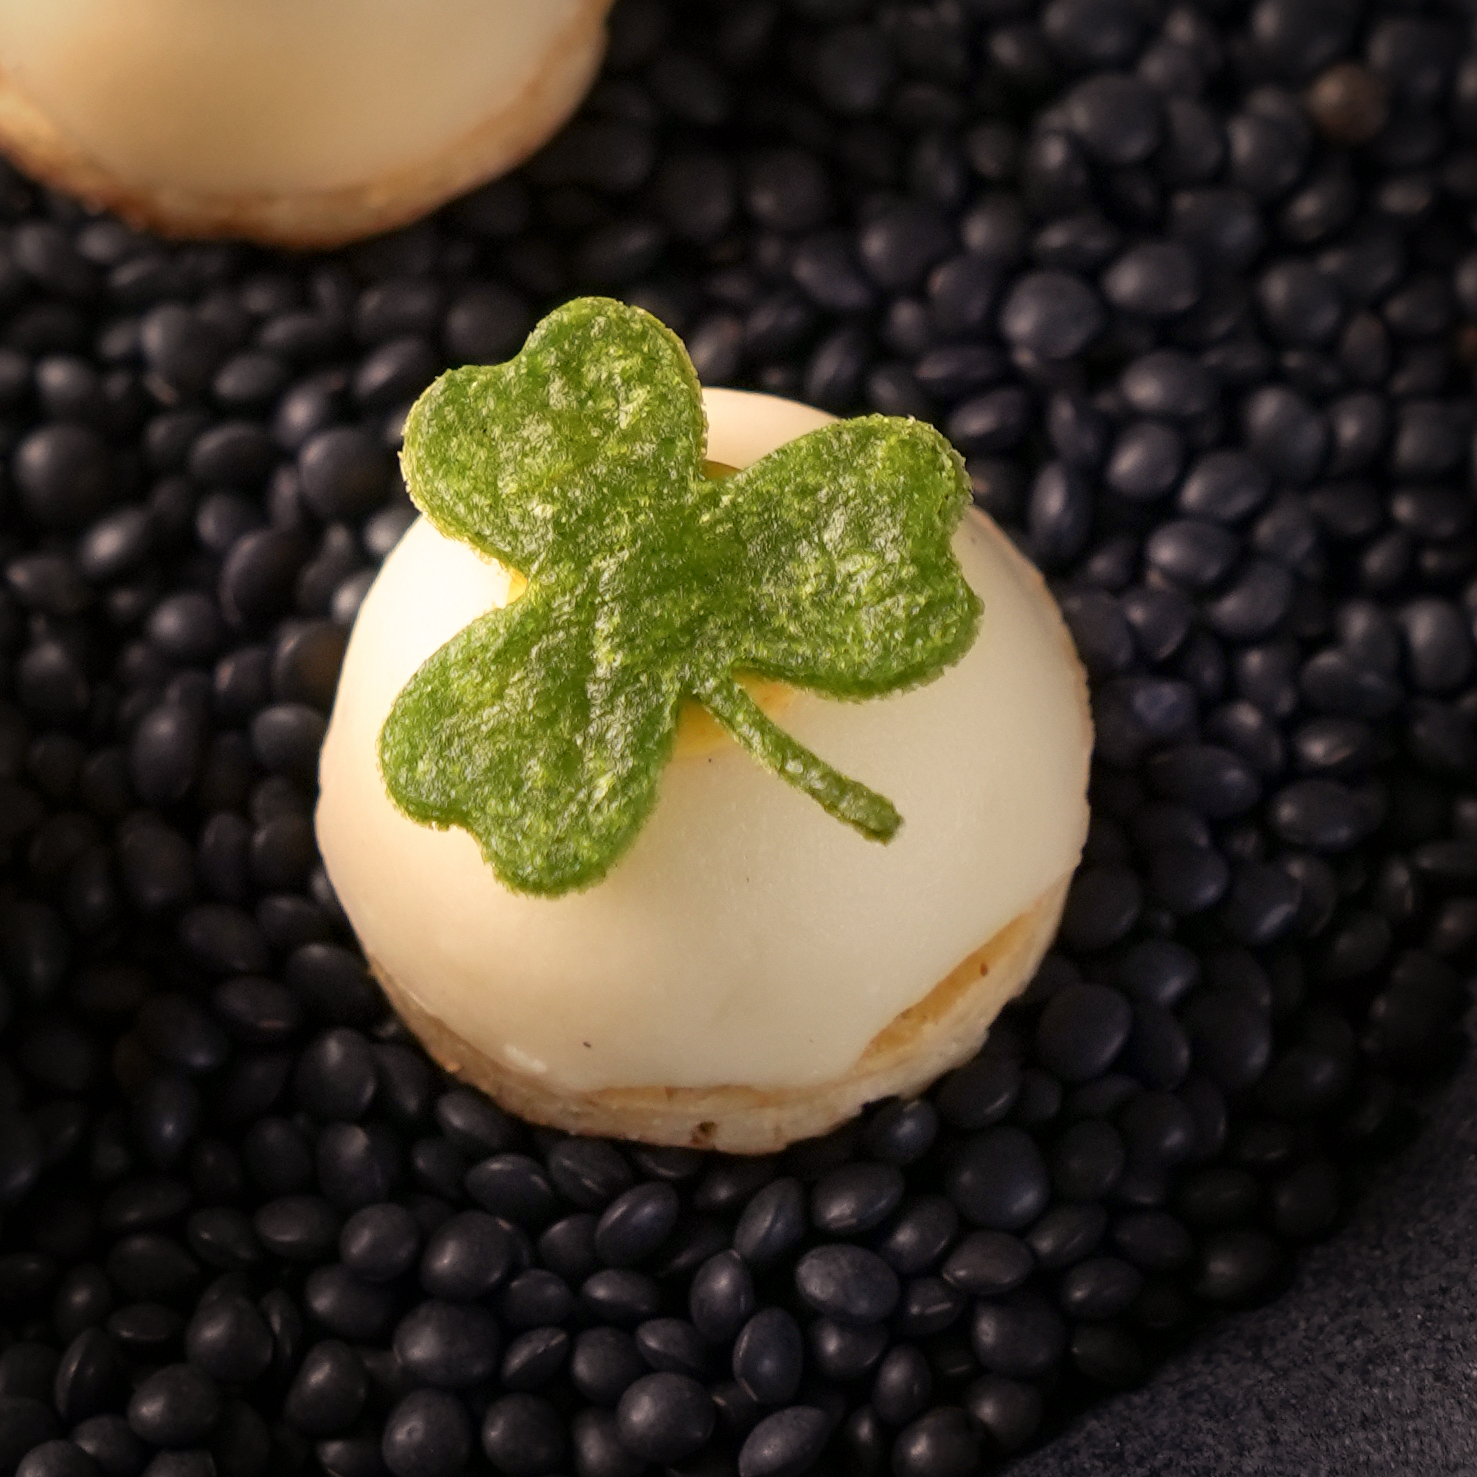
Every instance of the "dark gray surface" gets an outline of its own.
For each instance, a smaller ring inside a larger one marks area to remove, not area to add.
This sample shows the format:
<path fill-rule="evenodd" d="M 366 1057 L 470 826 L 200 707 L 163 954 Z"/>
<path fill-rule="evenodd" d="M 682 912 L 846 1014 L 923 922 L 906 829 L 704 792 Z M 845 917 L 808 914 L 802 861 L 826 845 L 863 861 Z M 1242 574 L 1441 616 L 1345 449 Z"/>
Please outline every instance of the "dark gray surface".
<path fill-rule="evenodd" d="M 1459 1076 L 1428 1106 L 1429 1118 L 1417 1140 L 1381 1171 L 1335 1239 L 1307 1254 L 1289 1290 L 1272 1304 L 1228 1321 L 1159 1372 L 1142 1390 L 1103 1404 L 1048 1447 L 1010 1468 L 1010 1477 L 1191 1477 L 1252 1474 L 1262 1477 L 1357 1477 L 1375 1473 L 1385 1477 L 1477 1477 L 1477 1061 L 1469 1055 Z"/>

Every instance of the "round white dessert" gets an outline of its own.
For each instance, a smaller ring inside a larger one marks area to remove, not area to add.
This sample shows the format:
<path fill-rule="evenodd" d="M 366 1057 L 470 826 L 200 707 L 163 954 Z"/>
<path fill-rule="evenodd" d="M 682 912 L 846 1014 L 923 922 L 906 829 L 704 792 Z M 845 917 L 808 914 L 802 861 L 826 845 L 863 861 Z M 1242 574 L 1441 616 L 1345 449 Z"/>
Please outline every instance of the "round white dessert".
<path fill-rule="evenodd" d="M 856 704 L 795 691 L 776 719 L 825 760 L 893 800 L 904 822 L 891 844 L 869 842 L 758 765 L 731 740 L 683 745 L 663 774 L 655 811 L 631 849 L 596 887 L 552 899 L 516 894 L 499 883 L 469 833 L 415 824 L 390 801 L 377 765 L 377 734 L 398 692 L 424 660 L 472 619 L 509 598 L 510 573 L 418 519 L 383 565 L 354 626 L 322 755 L 317 830 L 326 868 L 374 967 L 422 1012 L 490 1061 L 559 1093 L 631 1088 L 802 1088 L 844 1077 L 879 1033 L 990 940 L 1054 891 L 1075 867 L 1085 835 L 1087 762 L 1091 739 L 1082 674 L 1040 576 L 981 513 L 967 514 L 953 543 L 967 579 L 985 604 L 979 637 L 963 658 L 929 685 Z M 740 467 L 831 418 L 793 402 L 733 390 L 706 390 L 710 459 Z"/>
<path fill-rule="evenodd" d="M 54 182 L 169 232 L 198 233 L 230 231 L 293 244 L 332 243 L 404 220 L 518 162 L 547 138 L 581 98 L 603 54 L 605 0 L 128 0 L 0 0 L 0 138 L 25 166 Z"/>

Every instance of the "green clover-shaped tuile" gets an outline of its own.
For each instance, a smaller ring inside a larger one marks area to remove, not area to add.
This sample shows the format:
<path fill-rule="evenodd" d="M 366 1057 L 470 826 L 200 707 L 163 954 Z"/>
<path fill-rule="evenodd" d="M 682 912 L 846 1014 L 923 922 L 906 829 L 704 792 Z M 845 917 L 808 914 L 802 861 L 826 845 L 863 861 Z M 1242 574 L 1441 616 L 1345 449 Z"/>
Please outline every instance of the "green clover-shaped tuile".
<path fill-rule="evenodd" d="M 728 478 L 703 473 L 706 426 L 697 378 L 679 339 L 646 312 L 605 299 L 579 299 L 545 317 L 512 362 L 444 373 L 415 404 L 406 424 L 403 466 L 412 498 L 439 530 L 527 576 L 528 590 L 506 608 L 490 610 L 431 655 L 399 694 L 379 736 L 379 759 L 390 797 L 415 821 L 469 830 L 506 886 L 551 896 L 595 883 L 631 844 L 652 809 L 684 701 L 695 698 L 763 765 L 872 839 L 889 840 L 901 819 L 888 800 L 835 771 L 770 720 L 737 679 L 750 673 L 845 698 L 865 698 L 929 681 L 971 646 L 981 610 L 950 549 L 969 495 L 961 459 L 937 431 L 913 421 L 875 416 L 834 424 L 795 440 Z"/>

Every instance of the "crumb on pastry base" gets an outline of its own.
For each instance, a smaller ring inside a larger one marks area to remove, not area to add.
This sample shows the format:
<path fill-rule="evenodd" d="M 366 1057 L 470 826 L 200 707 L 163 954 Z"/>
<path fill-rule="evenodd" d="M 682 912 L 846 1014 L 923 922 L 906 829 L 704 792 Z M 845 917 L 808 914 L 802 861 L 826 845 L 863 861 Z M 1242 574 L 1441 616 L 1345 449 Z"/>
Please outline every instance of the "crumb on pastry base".
<path fill-rule="evenodd" d="M 917 1003 L 905 1010 L 873 1038 L 852 1070 L 841 1078 L 801 1087 L 763 1090 L 744 1086 L 616 1088 L 571 1092 L 496 1061 L 455 1034 L 371 958 L 370 965 L 395 1009 L 434 1059 L 454 1077 L 485 1092 L 506 1109 L 531 1122 L 578 1133 L 745 1154 L 763 1154 L 829 1131 L 858 1114 L 867 1104 L 890 1097 L 914 1096 L 945 1072 L 969 1059 L 979 1048 L 999 1011 L 1029 983 L 1055 934 L 1070 882 L 1069 874 L 964 960 Z"/>
<path fill-rule="evenodd" d="M 167 237 L 242 238 L 289 248 L 329 248 L 398 227 L 517 166 L 546 142 L 573 113 L 595 77 L 605 50 L 604 16 L 612 0 L 585 0 L 540 59 L 538 68 L 513 98 L 501 100 L 474 128 L 445 141 L 438 151 L 408 167 L 393 168 L 377 177 L 341 187 L 270 192 L 226 191 L 218 193 L 146 183 L 125 178 L 101 164 L 0 70 L 0 149 L 28 174 L 97 208 L 113 211 L 133 225 Z"/>

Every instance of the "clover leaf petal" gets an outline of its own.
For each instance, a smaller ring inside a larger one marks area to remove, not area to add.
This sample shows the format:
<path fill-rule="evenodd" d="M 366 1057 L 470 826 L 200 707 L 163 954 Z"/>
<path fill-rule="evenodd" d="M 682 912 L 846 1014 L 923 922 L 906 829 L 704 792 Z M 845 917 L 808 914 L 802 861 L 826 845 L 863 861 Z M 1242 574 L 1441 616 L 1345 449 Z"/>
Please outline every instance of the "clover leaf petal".
<path fill-rule="evenodd" d="M 899 418 L 872 416 L 824 427 L 779 448 L 723 484 L 724 514 L 736 552 L 730 590 L 717 611 L 726 648 L 755 671 L 841 696 L 860 697 L 896 690 L 935 675 L 965 651 L 975 636 L 979 603 L 964 581 L 949 542 L 969 499 L 969 485 L 957 452 L 932 427 Z"/>
<path fill-rule="evenodd" d="M 602 299 L 580 299 L 542 320 L 514 360 L 492 367 L 466 367 L 443 374 L 415 403 L 405 426 L 404 473 L 414 500 L 439 529 L 535 579 L 551 560 L 577 564 L 583 553 L 619 538 L 622 513 L 636 514 L 671 469 L 694 465 L 701 457 L 706 432 L 698 381 L 679 339 L 647 314 L 640 321 Z"/>

